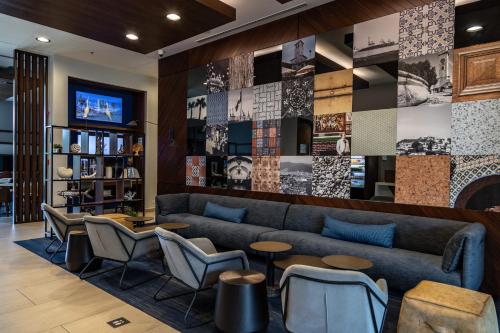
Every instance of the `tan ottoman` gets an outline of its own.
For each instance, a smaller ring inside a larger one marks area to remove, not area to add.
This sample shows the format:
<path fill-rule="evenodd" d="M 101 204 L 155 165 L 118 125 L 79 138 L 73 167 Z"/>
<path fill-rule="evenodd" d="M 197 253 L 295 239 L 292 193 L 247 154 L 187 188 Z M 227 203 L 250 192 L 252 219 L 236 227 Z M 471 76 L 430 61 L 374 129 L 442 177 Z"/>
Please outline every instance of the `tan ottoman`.
<path fill-rule="evenodd" d="M 499 333 L 494 301 L 490 295 L 458 287 L 429 281 L 422 281 L 413 289 L 406 292 L 402 303 L 398 325 L 398 333 Z"/>

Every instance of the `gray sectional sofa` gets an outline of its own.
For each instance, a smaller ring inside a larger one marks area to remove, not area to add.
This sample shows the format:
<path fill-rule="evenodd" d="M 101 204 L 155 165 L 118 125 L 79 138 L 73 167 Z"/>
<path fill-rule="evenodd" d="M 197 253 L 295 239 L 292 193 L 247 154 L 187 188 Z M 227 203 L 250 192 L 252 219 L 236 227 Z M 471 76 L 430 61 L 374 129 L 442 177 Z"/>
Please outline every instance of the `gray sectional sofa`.
<path fill-rule="evenodd" d="M 220 247 L 250 251 L 249 245 L 256 241 L 284 241 L 293 245 L 292 253 L 321 256 L 340 254 L 360 256 L 372 260 L 374 267 L 365 272 L 374 279 L 385 278 L 391 288 L 406 290 L 415 287 L 422 279 L 431 280 L 478 290 L 482 282 L 484 267 L 484 248 L 485 228 L 482 224 L 413 216 L 295 204 L 206 194 L 187 193 L 161 195 L 156 198 L 156 223 L 183 222 L 192 226 L 181 231 L 181 235 L 188 238 L 207 237 Z M 396 223 L 396 229 L 393 249 L 338 240 L 321 236 L 325 214 L 337 219 L 352 223 L 369 224 L 381 224 Z M 208 201 L 228 207 L 240 208 L 245 207 L 249 211 L 241 224 L 203 217 L 204 207 Z M 443 253 L 450 238 L 457 232 L 463 233 L 465 240 L 462 244 L 459 265 L 457 270 L 447 273 L 442 269 Z"/>

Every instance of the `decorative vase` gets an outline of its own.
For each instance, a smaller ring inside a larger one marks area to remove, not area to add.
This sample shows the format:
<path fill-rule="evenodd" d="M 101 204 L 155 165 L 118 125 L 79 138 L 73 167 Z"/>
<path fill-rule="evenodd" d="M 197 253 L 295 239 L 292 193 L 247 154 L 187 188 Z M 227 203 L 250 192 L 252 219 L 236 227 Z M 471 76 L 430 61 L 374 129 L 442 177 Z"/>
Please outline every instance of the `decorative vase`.
<path fill-rule="evenodd" d="M 79 153 L 81 149 L 80 145 L 76 144 L 72 144 L 70 147 L 71 154 L 72 153 Z"/>
<path fill-rule="evenodd" d="M 62 167 L 58 167 L 57 169 L 57 173 L 60 178 L 67 179 L 72 178 L 73 174 L 73 170 L 70 168 Z"/>
<path fill-rule="evenodd" d="M 109 166 L 105 168 L 105 178 L 109 178 L 109 179 L 113 178 L 113 168 L 110 166 Z"/>
<path fill-rule="evenodd" d="M 144 148 L 142 144 L 141 143 L 137 143 L 132 146 L 132 150 L 135 156 L 139 156 L 144 150 Z"/>

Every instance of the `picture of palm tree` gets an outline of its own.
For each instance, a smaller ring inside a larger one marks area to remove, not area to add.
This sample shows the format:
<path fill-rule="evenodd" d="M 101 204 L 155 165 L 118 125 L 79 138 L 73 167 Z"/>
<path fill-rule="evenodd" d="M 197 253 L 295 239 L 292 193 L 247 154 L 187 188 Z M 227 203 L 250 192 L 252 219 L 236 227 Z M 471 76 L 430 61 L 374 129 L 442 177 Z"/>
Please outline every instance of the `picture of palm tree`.
<path fill-rule="evenodd" d="M 205 110 L 205 117 L 206 115 L 206 108 L 207 106 L 206 101 L 206 97 L 204 96 L 200 96 L 200 97 L 196 99 L 195 106 L 198 107 L 198 119 L 202 119 L 202 112 L 204 108 Z M 192 116 L 191 117 L 192 119 Z"/>
<path fill-rule="evenodd" d="M 187 118 L 189 119 L 206 120 L 207 112 L 207 98 L 206 94 L 201 96 L 197 96 L 188 98 L 187 101 Z"/>

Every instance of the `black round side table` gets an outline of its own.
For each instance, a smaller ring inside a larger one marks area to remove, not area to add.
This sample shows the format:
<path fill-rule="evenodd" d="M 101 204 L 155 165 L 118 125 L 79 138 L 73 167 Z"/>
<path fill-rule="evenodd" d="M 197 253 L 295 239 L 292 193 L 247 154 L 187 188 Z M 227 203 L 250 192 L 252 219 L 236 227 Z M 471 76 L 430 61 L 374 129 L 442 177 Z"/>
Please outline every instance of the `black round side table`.
<path fill-rule="evenodd" d="M 253 270 L 236 270 L 223 272 L 219 277 L 215 310 L 215 324 L 218 330 L 227 333 L 241 333 L 260 332 L 265 331 L 269 322 L 269 317 L 266 288 L 266 278 L 264 274 Z"/>
<path fill-rule="evenodd" d="M 73 231 L 69 233 L 68 239 L 65 260 L 68 271 L 74 272 L 81 271 L 86 264 L 94 257 L 90 241 L 87 232 L 83 231 Z M 102 260 L 94 260 L 91 266 L 86 270 L 89 271 L 99 269 L 102 263 Z"/>

